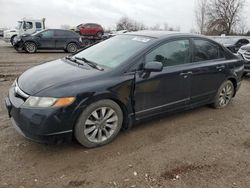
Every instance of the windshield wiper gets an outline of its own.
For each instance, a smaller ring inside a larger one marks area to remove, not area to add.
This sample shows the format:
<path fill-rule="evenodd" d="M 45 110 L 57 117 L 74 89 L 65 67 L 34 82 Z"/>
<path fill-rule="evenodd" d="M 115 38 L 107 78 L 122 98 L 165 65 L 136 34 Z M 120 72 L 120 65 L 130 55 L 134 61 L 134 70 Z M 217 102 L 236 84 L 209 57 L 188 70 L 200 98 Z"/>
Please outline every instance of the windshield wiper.
<path fill-rule="evenodd" d="M 67 56 L 64 58 L 79 65 L 83 65 L 85 64 L 78 62 L 75 58 L 74 60 L 71 56 Z"/>
<path fill-rule="evenodd" d="M 101 67 L 98 65 L 98 64 L 88 60 L 86 58 L 82 57 L 81 58 L 79 57 L 74 57 L 75 59 L 80 60 L 84 62 L 90 66 L 98 70 L 102 71 L 105 69 Z"/>

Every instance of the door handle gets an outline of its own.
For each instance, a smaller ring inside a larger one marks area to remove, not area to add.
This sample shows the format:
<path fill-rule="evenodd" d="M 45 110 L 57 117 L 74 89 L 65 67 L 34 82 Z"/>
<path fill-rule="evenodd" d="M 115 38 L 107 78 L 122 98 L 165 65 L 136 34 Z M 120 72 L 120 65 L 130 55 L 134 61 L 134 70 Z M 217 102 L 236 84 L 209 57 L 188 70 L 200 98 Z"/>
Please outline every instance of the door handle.
<path fill-rule="evenodd" d="M 215 69 L 219 69 L 220 71 L 225 68 L 225 65 L 219 65 L 215 67 L 217 68 Z"/>
<path fill-rule="evenodd" d="M 191 71 L 188 72 L 184 72 L 180 73 L 180 76 L 184 76 L 182 77 L 186 78 L 190 75 L 194 73 Z"/>

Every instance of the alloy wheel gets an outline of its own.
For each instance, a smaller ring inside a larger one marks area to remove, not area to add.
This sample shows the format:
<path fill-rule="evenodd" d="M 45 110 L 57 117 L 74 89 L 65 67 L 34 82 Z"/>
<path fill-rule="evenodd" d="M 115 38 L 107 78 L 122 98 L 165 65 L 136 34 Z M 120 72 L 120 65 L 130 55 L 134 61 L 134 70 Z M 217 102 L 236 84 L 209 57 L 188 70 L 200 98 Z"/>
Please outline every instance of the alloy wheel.
<path fill-rule="evenodd" d="M 105 141 L 111 137 L 115 132 L 115 131 L 118 127 L 118 117 L 116 113 L 112 108 L 108 107 L 101 107 L 101 108 L 94 110 L 87 119 L 84 126 L 84 133 L 88 140 L 95 143 L 101 143 Z"/>
<path fill-rule="evenodd" d="M 72 43 L 68 45 L 68 52 L 73 53 L 77 51 L 77 48 L 75 44 Z"/>
<path fill-rule="evenodd" d="M 227 83 L 221 90 L 219 97 L 219 105 L 220 107 L 224 107 L 227 106 L 228 102 L 229 103 L 233 96 L 234 91 L 234 87 L 231 83 Z"/>
<path fill-rule="evenodd" d="M 27 42 L 25 46 L 26 51 L 30 53 L 34 53 L 36 51 L 36 47 L 34 43 L 28 42 Z"/>

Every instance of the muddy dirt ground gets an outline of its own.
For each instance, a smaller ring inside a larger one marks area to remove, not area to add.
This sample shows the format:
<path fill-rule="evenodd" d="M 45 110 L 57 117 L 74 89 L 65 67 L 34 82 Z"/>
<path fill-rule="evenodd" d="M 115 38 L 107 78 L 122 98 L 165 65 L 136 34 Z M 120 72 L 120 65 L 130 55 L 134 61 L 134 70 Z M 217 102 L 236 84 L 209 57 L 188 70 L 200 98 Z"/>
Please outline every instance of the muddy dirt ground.
<path fill-rule="evenodd" d="M 175 188 L 250 188 L 250 78 L 245 79 L 238 94 L 227 108 L 222 110 L 215 110 L 208 107 L 204 107 L 154 120 L 134 126 L 131 130 L 123 132 L 110 144 L 100 148 L 92 149 L 83 148 L 75 142 L 56 145 L 44 145 L 31 142 L 19 135 L 11 125 L 4 106 L 4 98 L 15 77 L 30 67 L 51 60 L 66 56 L 67 54 L 60 52 L 42 52 L 35 54 L 18 53 L 11 47 L 0 41 L 0 143 L 0 187 L 27 188 L 62 188 L 71 187 L 104 188 L 108 187 L 127 188 L 133 187 L 144 188 L 168 187 Z"/>

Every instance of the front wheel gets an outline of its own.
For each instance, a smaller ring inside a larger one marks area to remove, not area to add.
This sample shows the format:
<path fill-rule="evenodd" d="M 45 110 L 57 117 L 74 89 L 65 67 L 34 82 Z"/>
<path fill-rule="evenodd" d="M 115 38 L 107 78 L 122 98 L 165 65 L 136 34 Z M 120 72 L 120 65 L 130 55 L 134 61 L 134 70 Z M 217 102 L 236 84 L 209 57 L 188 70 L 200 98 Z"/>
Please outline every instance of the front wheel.
<path fill-rule="evenodd" d="M 74 134 L 79 143 L 86 147 L 91 148 L 99 146 L 104 145 L 111 142 L 115 138 L 119 132 L 122 126 L 123 120 L 123 113 L 121 109 L 118 104 L 111 100 L 102 100 L 92 104 L 86 108 L 79 118 L 75 126 L 74 130 Z"/>
<path fill-rule="evenodd" d="M 11 37 L 10 42 L 13 47 L 14 43 L 17 39 L 17 35 L 15 35 Z"/>
<path fill-rule="evenodd" d="M 215 98 L 215 103 L 214 101 L 213 107 L 219 109 L 224 108 L 229 104 L 232 99 L 234 95 L 235 89 L 233 84 L 230 80 L 226 80 L 228 81 L 223 82 L 219 89 Z"/>
<path fill-rule="evenodd" d="M 27 42 L 24 44 L 24 48 L 26 52 L 31 53 L 35 53 L 37 49 L 37 47 L 35 43 L 33 42 Z"/>

